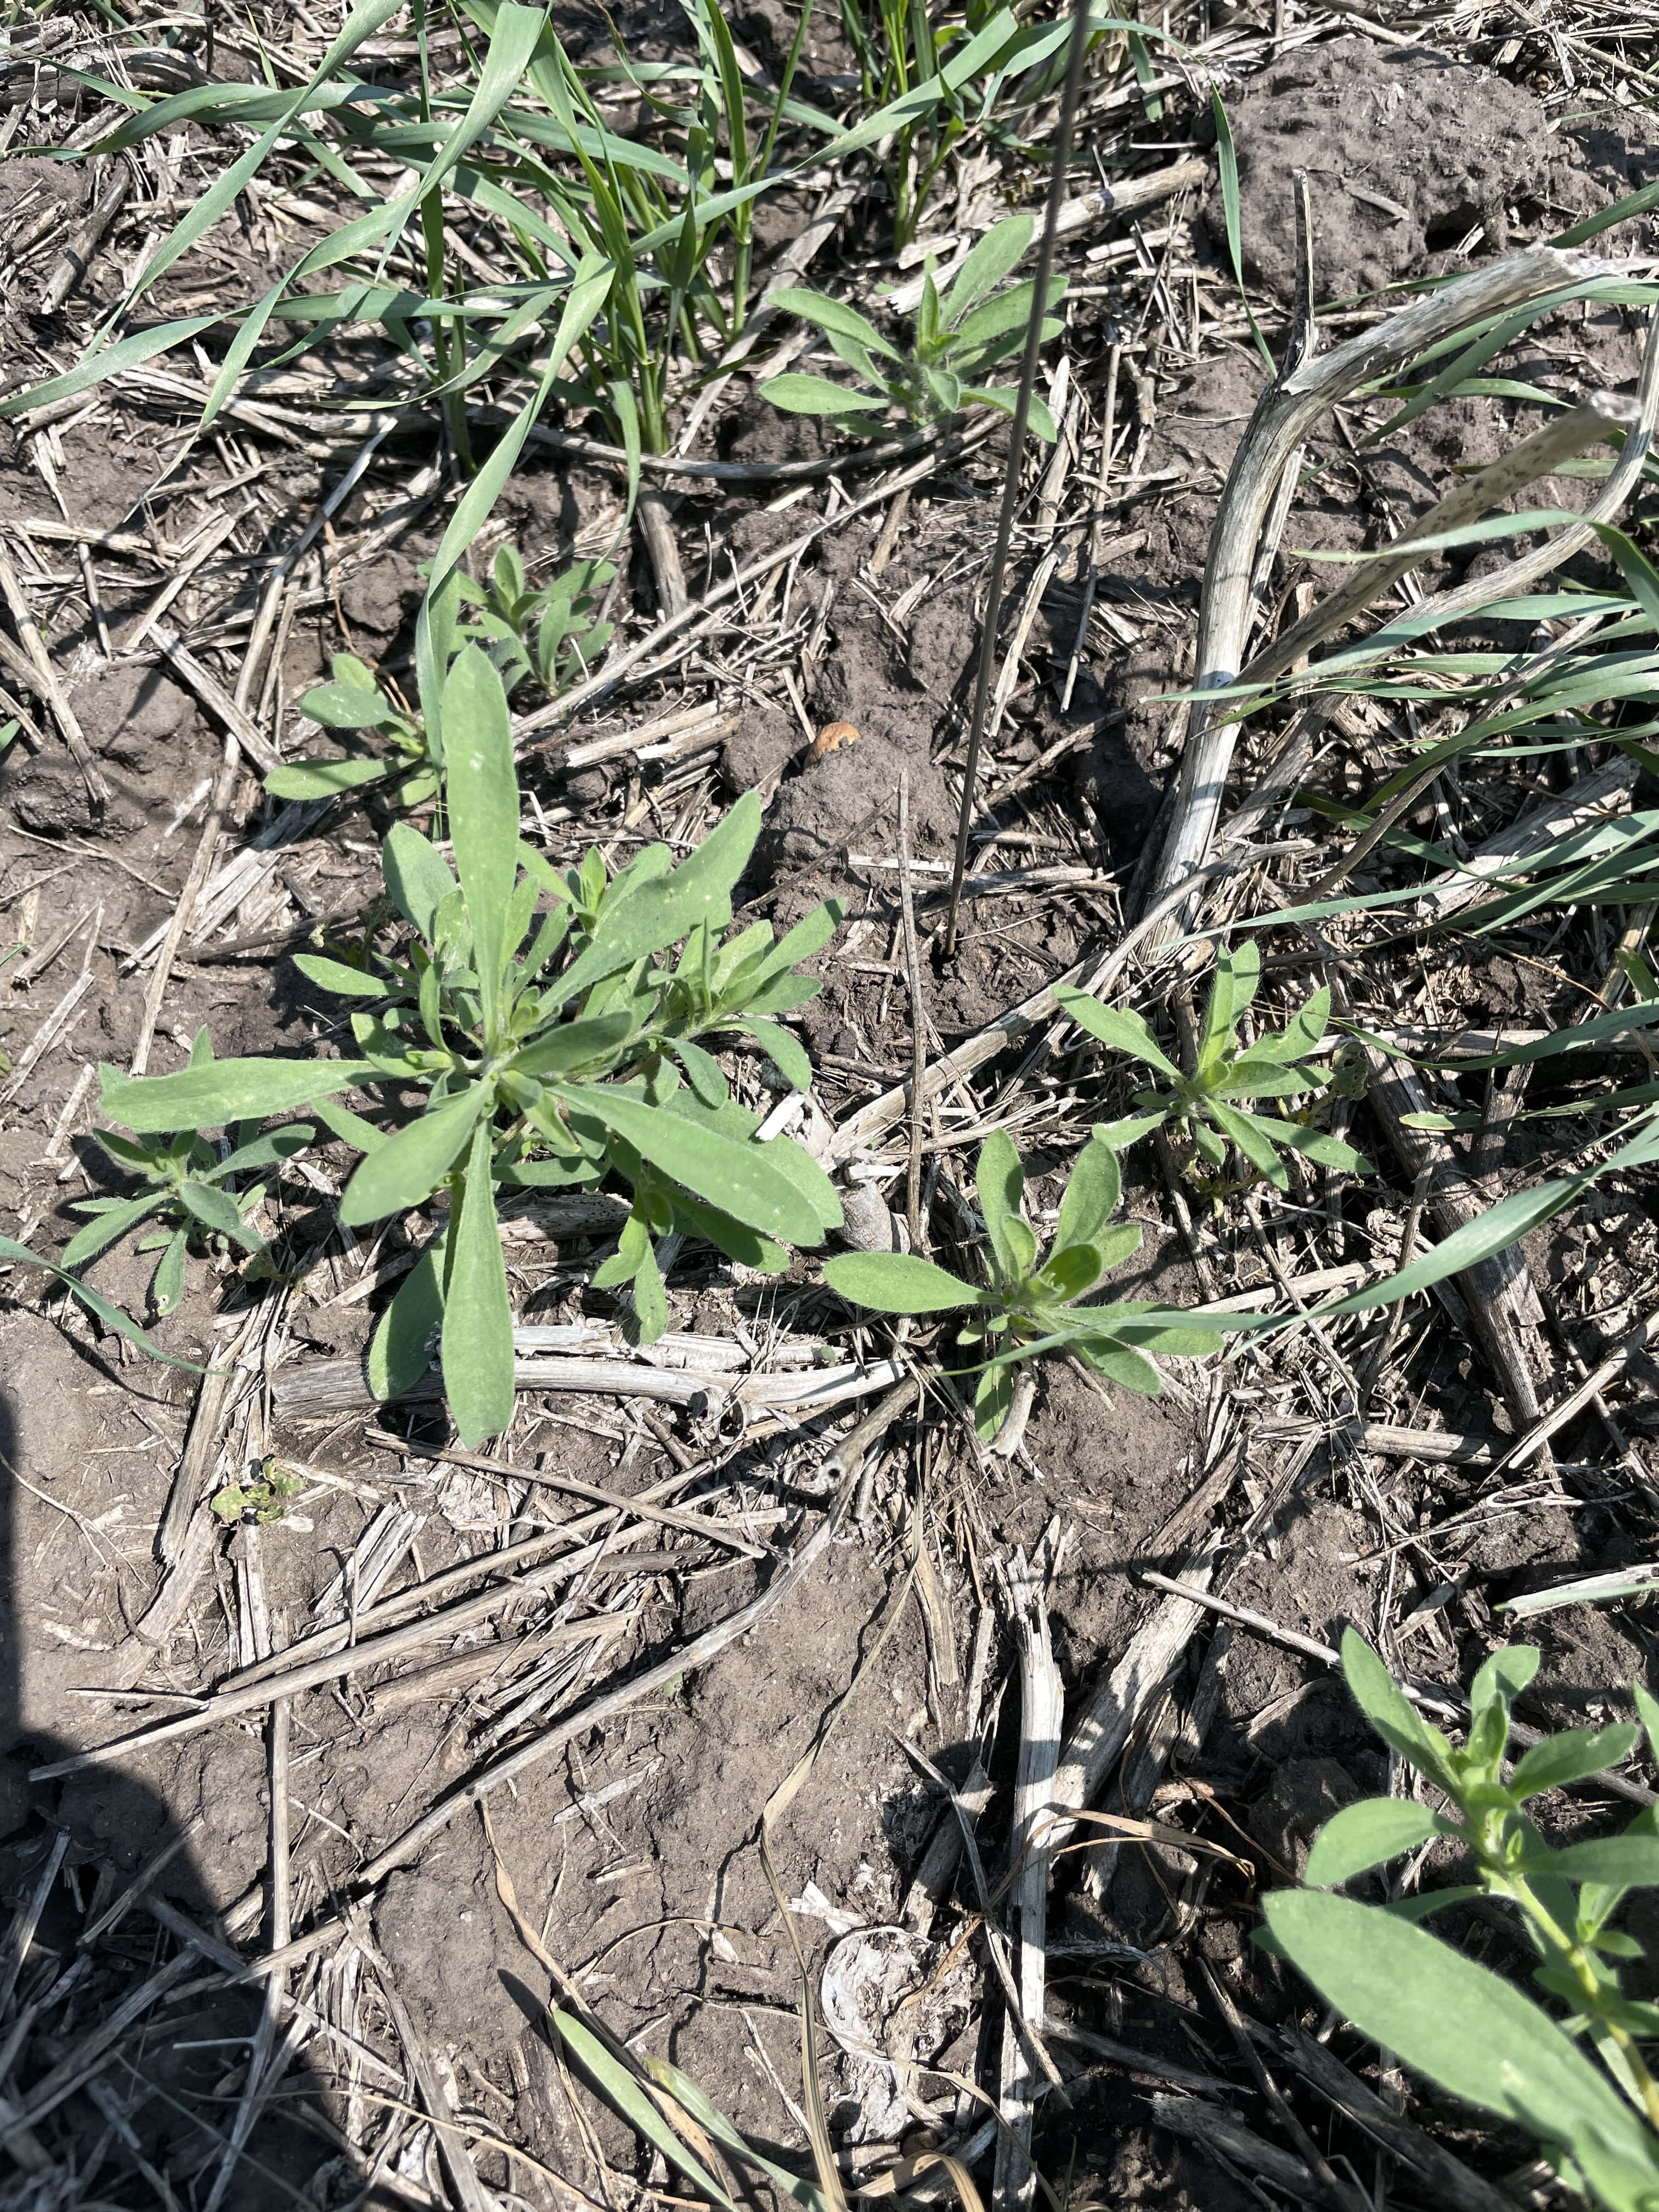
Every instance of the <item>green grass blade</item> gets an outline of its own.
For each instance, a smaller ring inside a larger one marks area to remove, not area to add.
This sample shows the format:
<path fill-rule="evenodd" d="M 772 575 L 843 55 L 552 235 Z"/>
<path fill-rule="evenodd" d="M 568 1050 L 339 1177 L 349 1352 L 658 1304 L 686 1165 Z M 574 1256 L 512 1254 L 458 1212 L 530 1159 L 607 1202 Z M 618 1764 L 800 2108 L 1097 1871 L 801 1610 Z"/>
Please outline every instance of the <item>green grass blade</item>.
<path fill-rule="evenodd" d="M 0 1261 L 39 1267 L 65 1285 L 74 1296 L 107 1328 L 133 1343 L 156 1361 L 195 1375 L 206 1371 L 198 1364 L 169 1353 L 155 1342 L 130 1316 L 60 1267 L 10 1237 L 0 1237 Z"/>
<path fill-rule="evenodd" d="M 1276 374 L 1275 365 L 1248 298 L 1243 272 L 1239 180 L 1236 148 L 1231 125 L 1218 91 L 1212 88 L 1211 96 L 1223 199 L 1224 225 L 1230 264 L 1254 341 L 1270 376 Z"/>

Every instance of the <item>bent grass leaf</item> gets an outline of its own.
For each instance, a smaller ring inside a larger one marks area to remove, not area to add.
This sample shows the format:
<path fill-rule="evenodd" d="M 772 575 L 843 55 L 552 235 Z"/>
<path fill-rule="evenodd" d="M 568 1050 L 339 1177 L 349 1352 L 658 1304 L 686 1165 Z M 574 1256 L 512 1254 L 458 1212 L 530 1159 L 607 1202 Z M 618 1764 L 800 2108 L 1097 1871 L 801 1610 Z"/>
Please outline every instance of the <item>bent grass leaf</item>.
<path fill-rule="evenodd" d="M 73 1295 L 106 1327 L 140 1347 L 150 1358 L 197 1376 L 209 1371 L 197 1364 L 164 1351 L 130 1316 L 59 1265 L 43 1257 L 14 1239 L 0 1236 L 0 1260 L 16 1264 L 39 1267 L 65 1285 Z"/>
<path fill-rule="evenodd" d="M 673 2167 L 684 2173 L 697 2190 L 725 2212 L 739 2212 L 732 2199 L 696 2159 L 633 2073 L 583 2024 L 565 2010 L 552 2008 L 549 2017 L 577 2066 L 617 2113 Z"/>

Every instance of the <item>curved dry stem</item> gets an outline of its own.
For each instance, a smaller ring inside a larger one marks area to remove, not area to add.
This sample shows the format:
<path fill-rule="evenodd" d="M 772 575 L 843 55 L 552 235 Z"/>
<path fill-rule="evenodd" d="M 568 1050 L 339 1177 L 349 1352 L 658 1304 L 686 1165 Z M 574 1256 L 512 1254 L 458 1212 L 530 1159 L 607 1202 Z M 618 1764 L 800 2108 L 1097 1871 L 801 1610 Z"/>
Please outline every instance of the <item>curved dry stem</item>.
<path fill-rule="evenodd" d="M 1265 391 L 1241 441 L 1222 495 L 1203 581 L 1194 684 L 1200 691 L 1224 689 L 1237 681 L 1251 611 L 1250 588 L 1257 550 L 1274 494 L 1291 452 L 1336 402 L 1473 325 L 1611 272 L 1611 264 L 1592 255 L 1540 245 L 1525 249 L 1420 301 L 1328 354 L 1304 360 Z M 1153 901 L 1189 875 L 1210 850 L 1236 739 L 1236 726 L 1198 703 L 1193 708 L 1174 812 L 1149 890 Z"/>

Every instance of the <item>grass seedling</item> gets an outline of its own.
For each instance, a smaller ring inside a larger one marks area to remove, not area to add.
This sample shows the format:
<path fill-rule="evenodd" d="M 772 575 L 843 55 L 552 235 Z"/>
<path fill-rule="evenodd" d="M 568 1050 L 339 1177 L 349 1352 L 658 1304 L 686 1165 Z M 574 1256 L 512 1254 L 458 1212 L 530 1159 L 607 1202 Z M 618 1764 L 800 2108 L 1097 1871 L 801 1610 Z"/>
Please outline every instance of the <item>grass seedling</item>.
<path fill-rule="evenodd" d="M 148 1142 L 105 1129 L 94 1139 L 115 1165 L 138 1177 L 142 1189 L 129 1198 L 106 1197 L 76 1201 L 73 1210 L 89 1218 L 60 1255 L 64 1268 L 80 1267 L 135 1229 L 149 1224 L 136 1249 L 160 1253 L 149 1291 L 152 1307 L 163 1316 L 174 1311 L 183 1293 L 183 1264 L 188 1249 L 251 1255 L 264 1252 L 267 1242 L 252 1224 L 269 1186 L 267 1181 L 241 1182 L 244 1176 L 263 1175 L 306 1148 L 316 1133 L 309 1124 L 292 1123 L 263 1133 L 255 1121 L 232 1128 L 225 1156 L 205 1138 L 189 1129 L 157 1136 Z M 191 1054 L 192 1069 L 211 1066 L 210 1042 L 205 1029 L 197 1034 Z"/>
<path fill-rule="evenodd" d="M 913 424 L 928 425 L 981 404 L 1013 414 L 1018 387 L 987 385 L 983 380 L 995 364 L 1025 344 L 1036 287 L 1029 281 L 1000 295 L 996 291 L 1030 246 L 1034 228 L 1030 216 L 1016 214 L 998 223 L 975 244 L 941 301 L 929 265 L 908 349 L 889 342 L 864 315 L 843 303 L 801 288 L 785 288 L 775 295 L 776 304 L 825 331 L 834 351 L 860 380 L 857 389 L 813 375 L 786 371 L 760 387 L 773 404 L 788 411 L 818 416 L 853 435 L 879 430 L 894 409 Z M 1030 427 L 1051 444 L 1058 434 L 1050 411 L 1033 396 Z M 1054 277 L 1047 287 L 1043 340 L 1059 336 L 1060 325 L 1046 315 L 1064 294 L 1065 278 Z"/>
<path fill-rule="evenodd" d="M 760 1117 L 730 1097 L 723 1073 L 699 1037 L 746 1036 L 794 1083 L 810 1073 L 803 1051 L 769 1017 L 802 1003 L 818 986 L 793 971 L 834 933 L 840 911 L 821 906 L 775 944 L 763 923 L 723 944 L 732 896 L 761 826 L 758 799 L 750 792 L 679 867 L 665 846 L 648 848 L 611 880 L 592 855 L 573 884 L 522 840 L 506 697 L 500 676 L 478 646 L 459 653 L 427 715 L 443 729 L 443 793 L 456 867 L 406 821 L 392 824 L 381 855 L 387 894 L 406 931 L 393 951 L 349 961 L 307 953 L 295 963 L 313 984 L 359 1002 L 349 1023 L 360 1057 L 334 1061 L 240 1058 L 140 1081 L 104 1070 L 104 1111 L 139 1137 L 203 1129 L 315 1103 L 319 1119 L 363 1157 L 341 1197 L 341 1219 L 362 1227 L 446 1200 L 441 1228 L 391 1303 L 370 1346 L 370 1376 L 379 1395 L 395 1395 L 424 1373 L 434 1334 L 455 1424 L 469 1445 L 501 1431 L 513 1414 L 513 1321 L 497 1222 L 496 1191 L 596 1184 L 614 1172 L 632 1188 L 633 1210 L 601 1286 L 630 1285 L 641 1337 L 659 1335 L 669 1319 L 655 1248 L 670 1231 L 711 1243 L 731 1259 L 773 1273 L 788 1267 L 788 1245 L 815 1246 L 840 1219 L 840 1205 L 824 1172 L 789 1138 L 755 1142 Z M 424 1097 L 413 1119 L 379 1123 L 332 1103 L 353 1086 Z"/>
<path fill-rule="evenodd" d="M 1164 1127 L 1173 1129 L 1195 1165 L 1195 1178 L 1217 1196 L 1261 1179 L 1281 1191 L 1290 1188 L 1285 1152 L 1301 1155 L 1326 1168 L 1357 1174 L 1370 1173 L 1370 1162 L 1343 1141 L 1310 1125 L 1315 1112 L 1351 1081 L 1344 1066 L 1333 1079 L 1310 1063 L 1329 1027 L 1329 992 L 1322 987 L 1281 1032 L 1267 1032 L 1246 1043 L 1240 1025 L 1261 982 L 1260 953 L 1252 942 L 1233 952 L 1220 951 L 1198 1040 L 1195 1067 L 1188 1076 L 1164 1053 L 1143 1018 L 1125 1010 L 1105 1007 L 1088 994 L 1066 987 L 1055 994 L 1063 1010 L 1088 1034 L 1149 1067 L 1167 1084 L 1136 1093 L 1137 1115 L 1107 1127 L 1109 1141 L 1121 1148 Z M 1308 1098 L 1310 1102 L 1294 1120 L 1261 1113 L 1250 1102 L 1263 1098 Z M 1220 1182 L 1230 1146 L 1236 1147 L 1250 1170 L 1240 1185 Z"/>
<path fill-rule="evenodd" d="M 1273 1892 L 1264 1901 L 1272 1948 L 1289 1957 L 1319 1992 L 1359 2029 L 1445 2089 L 1534 2132 L 1565 2184 L 1613 2212 L 1637 2212 L 1659 2200 L 1659 2091 L 1640 2046 L 1659 2036 L 1659 2005 L 1624 1994 L 1620 1976 L 1645 1956 L 1640 1942 L 1613 1924 L 1633 1892 L 1659 1887 L 1659 1838 L 1651 1810 L 1640 1811 L 1619 1835 L 1549 1848 L 1526 1809 L 1540 1794 L 1592 1776 L 1626 1758 L 1644 1732 L 1630 1723 L 1565 1730 L 1530 1747 L 1505 1771 L 1512 1703 L 1537 1672 L 1540 1651 L 1521 1644 L 1494 1651 L 1473 1681 L 1468 1736 L 1461 1750 L 1423 1718 L 1372 1650 L 1351 1630 L 1343 1638 L 1342 1664 L 1351 1692 L 1382 1740 L 1451 1805 L 1448 1814 L 1408 1797 L 1374 1797 L 1345 1808 L 1320 1832 L 1308 1859 L 1305 1890 Z M 1536 1961 L 1531 1978 L 1553 2011 L 1441 1941 L 1419 1924 L 1436 1911 L 1485 1897 L 1512 1909 Z M 1331 1893 L 1340 1886 L 1442 1837 L 1467 1853 L 1472 1881 L 1374 1906 Z M 1638 1683 L 1632 1691 L 1651 1750 L 1659 1754 L 1659 1705 Z"/>
<path fill-rule="evenodd" d="M 980 1152 L 976 1190 L 988 1237 L 988 1282 L 979 1286 L 916 1255 L 862 1253 L 837 1255 L 824 1265 L 825 1282 L 849 1303 L 890 1315 L 966 1312 L 957 1339 L 966 1348 L 985 1347 L 974 1404 L 975 1426 L 982 1440 L 994 1436 L 1009 1413 L 1018 1367 L 1048 1352 L 1073 1352 L 1094 1370 L 1137 1392 L 1159 1395 L 1162 1383 L 1149 1352 L 1197 1356 L 1220 1349 L 1219 1334 L 1149 1303 L 1080 1305 L 1104 1274 L 1139 1249 L 1142 1231 L 1131 1224 L 1107 1225 L 1121 1197 L 1117 1154 L 1097 1129 L 1073 1167 L 1046 1256 L 1023 1210 L 1024 1172 L 1018 1152 L 1006 1132 L 994 1132 Z"/>

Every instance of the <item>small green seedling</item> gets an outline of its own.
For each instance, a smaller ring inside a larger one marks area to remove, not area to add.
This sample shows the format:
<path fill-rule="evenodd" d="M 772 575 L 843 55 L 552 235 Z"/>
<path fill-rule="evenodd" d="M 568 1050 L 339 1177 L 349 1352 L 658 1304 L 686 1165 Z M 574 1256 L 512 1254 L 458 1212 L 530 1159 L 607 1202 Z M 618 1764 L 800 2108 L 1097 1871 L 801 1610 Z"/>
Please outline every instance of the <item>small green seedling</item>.
<path fill-rule="evenodd" d="M 1526 1810 L 1530 1800 L 1620 1763 L 1637 1747 L 1644 1730 L 1627 1723 L 1565 1730 L 1534 1744 L 1505 1771 L 1512 1703 L 1535 1675 L 1540 1653 L 1530 1645 L 1501 1647 L 1482 1665 L 1471 1687 L 1471 1723 L 1462 1749 L 1424 1718 L 1367 1644 L 1349 1630 L 1340 1656 L 1351 1693 L 1384 1741 L 1452 1807 L 1445 1814 L 1411 1797 L 1374 1797 L 1345 1808 L 1318 1834 L 1306 1865 L 1307 1888 L 1267 1895 L 1266 1947 L 1290 1958 L 1320 1994 L 1361 2031 L 1449 2091 L 1534 2132 L 1565 2183 L 1614 2212 L 1646 2212 L 1659 2198 L 1659 2090 L 1639 2045 L 1659 2036 L 1659 2005 L 1623 1993 L 1620 1972 L 1645 1957 L 1641 1943 L 1612 1924 L 1633 1890 L 1659 1887 L 1659 1827 L 1652 1808 L 1639 1811 L 1620 1834 L 1550 1849 Z M 1484 1897 L 1502 1899 L 1516 1911 L 1536 1963 L 1531 1979 L 1565 2012 L 1553 2012 L 1420 1926 L 1433 1911 Z M 1332 1893 L 1336 1887 L 1443 1837 L 1466 1852 L 1474 1880 L 1373 1905 Z M 1638 1683 L 1632 1691 L 1653 1755 L 1659 1756 L 1659 1704 Z"/>
<path fill-rule="evenodd" d="M 346 738 L 378 738 L 384 750 L 338 758 L 309 757 L 283 764 L 266 775 L 264 787 L 275 797 L 287 800 L 315 800 L 382 783 L 396 784 L 401 804 L 412 807 L 434 796 L 440 786 L 440 765 L 431 750 L 422 719 L 395 698 L 365 663 L 349 653 L 332 656 L 332 680 L 303 694 L 299 710 L 307 719 Z"/>
<path fill-rule="evenodd" d="M 1095 1370 L 1133 1390 L 1156 1396 L 1163 1387 L 1149 1352 L 1200 1356 L 1221 1349 L 1220 1335 L 1154 1304 L 1134 1302 L 1085 1307 L 1078 1304 L 1109 1271 L 1138 1249 L 1142 1231 L 1131 1224 L 1107 1225 L 1121 1199 L 1121 1174 L 1115 1152 L 1097 1129 L 1073 1167 L 1048 1252 L 1040 1260 L 1038 1239 L 1023 1211 L 1024 1170 L 1018 1152 L 1006 1132 L 994 1132 L 982 1147 L 977 1167 L 977 1197 L 988 1233 L 991 1280 L 979 1287 L 917 1255 L 852 1253 L 830 1259 L 823 1271 L 829 1286 L 853 1304 L 889 1314 L 915 1315 L 966 1310 L 969 1316 L 958 1331 L 959 1344 L 988 1348 L 975 1400 L 975 1426 L 981 1439 L 994 1437 L 1008 1414 L 1018 1366 L 1046 1352 L 1072 1352 Z"/>
<path fill-rule="evenodd" d="M 612 633 L 613 625 L 592 619 L 592 606 L 616 578 L 613 564 L 579 560 L 544 586 L 530 586 L 522 559 L 515 548 L 504 545 L 496 551 L 487 584 L 463 574 L 455 580 L 465 610 L 459 624 L 459 635 L 481 645 L 501 676 L 509 696 L 523 684 L 532 683 L 553 697 L 592 672 Z"/>
<path fill-rule="evenodd" d="M 264 1457 L 258 1476 L 244 1483 L 229 1483 L 216 1492 L 210 1501 L 211 1510 L 219 1520 L 229 1526 L 248 1521 L 263 1527 L 283 1522 L 292 1501 L 305 1487 L 302 1479 L 282 1469 L 273 1456 Z"/>
<path fill-rule="evenodd" d="M 256 1120 L 232 1127 L 227 1154 L 196 1132 L 182 1131 L 144 1140 L 103 1129 L 94 1139 L 114 1164 L 138 1177 L 143 1188 L 131 1198 L 101 1198 L 78 1201 L 72 1210 L 92 1218 L 74 1235 L 60 1256 L 64 1267 L 79 1267 L 143 1222 L 157 1224 L 138 1239 L 137 1250 L 161 1253 L 149 1288 L 151 1304 L 163 1316 L 174 1311 L 182 1293 L 184 1261 L 188 1249 L 258 1255 L 266 1249 L 266 1240 L 251 1225 L 269 1187 L 267 1179 L 234 1189 L 237 1179 L 278 1167 L 309 1144 L 316 1133 L 311 1125 L 295 1123 L 262 1133 Z M 200 1069 L 212 1065 L 211 1045 L 204 1028 L 193 1042 L 191 1066 Z"/>
<path fill-rule="evenodd" d="M 1322 987 L 1281 1032 L 1268 1032 L 1247 1043 L 1240 1036 L 1241 1018 L 1255 997 L 1261 977 L 1260 951 L 1249 942 L 1234 952 L 1220 951 L 1200 1033 L 1194 1072 L 1186 1075 L 1161 1049 L 1144 1018 L 1130 1012 L 1105 1006 L 1087 993 L 1064 987 L 1055 993 L 1062 1010 L 1091 1036 L 1146 1065 L 1169 1086 L 1137 1092 L 1138 1114 L 1106 1127 L 1109 1141 L 1121 1150 L 1160 1127 L 1173 1127 L 1196 1159 L 1194 1178 L 1219 1197 L 1229 1188 L 1218 1180 L 1231 1146 L 1237 1147 L 1250 1170 L 1241 1188 L 1261 1178 L 1280 1191 L 1289 1189 L 1289 1170 L 1281 1154 L 1292 1152 L 1330 1169 L 1361 1175 L 1371 1172 L 1369 1160 L 1343 1141 L 1310 1125 L 1313 1116 L 1329 1098 L 1350 1088 L 1346 1062 L 1332 1079 L 1310 1062 L 1329 1027 L 1329 992 Z M 1261 1113 L 1244 1102 L 1265 1098 L 1310 1098 L 1294 1120 Z"/>
<path fill-rule="evenodd" d="M 774 295 L 775 304 L 824 331 L 836 354 L 853 370 L 864 389 L 855 389 L 813 375 L 788 372 L 769 380 L 761 388 L 773 404 L 788 411 L 818 416 L 853 435 L 880 430 L 890 410 L 897 408 L 913 424 L 926 425 L 956 415 L 973 404 L 1014 413 L 1017 387 L 983 382 L 993 365 L 1023 347 L 1033 308 L 1034 280 L 989 298 L 1028 248 L 1034 230 L 1031 216 L 1017 214 L 997 224 L 973 247 L 941 301 L 929 265 L 908 352 L 889 343 L 866 317 L 842 302 L 807 290 L 787 287 Z M 1030 404 L 1030 428 L 1051 444 L 1058 435 L 1049 409 L 1034 396 Z M 1051 278 L 1044 315 L 1063 295 L 1066 279 Z M 1044 340 L 1060 335 L 1059 321 L 1044 320 Z"/>
<path fill-rule="evenodd" d="M 392 824 L 381 852 L 387 894 L 405 929 L 392 951 L 295 957 L 307 981 L 358 1003 L 350 1018 L 357 1059 L 232 1060 L 141 1081 L 105 1070 L 104 1111 L 137 1135 L 195 1129 L 312 1105 L 333 1133 L 364 1155 L 341 1197 L 341 1220 L 360 1228 L 435 1203 L 438 1231 L 391 1302 L 368 1351 L 369 1377 L 378 1396 L 395 1396 L 424 1374 L 435 1336 L 453 1416 L 469 1446 L 503 1430 L 514 1409 L 513 1316 L 498 1224 L 496 1190 L 595 1185 L 615 1172 L 634 1194 L 619 1249 L 595 1278 L 603 1289 L 630 1285 L 642 1340 L 660 1334 L 669 1319 L 656 1247 L 672 1231 L 712 1243 L 729 1258 L 770 1273 L 787 1268 L 787 1244 L 817 1246 L 842 1213 L 824 1171 L 789 1137 L 757 1141 L 761 1116 L 730 1097 L 723 1070 L 698 1037 L 747 1036 L 792 1084 L 811 1074 L 804 1051 L 769 1018 L 799 1005 L 820 986 L 794 970 L 834 934 L 840 909 L 821 905 L 775 944 L 764 923 L 721 942 L 761 822 L 758 798 L 748 792 L 678 867 L 666 845 L 646 848 L 612 879 L 592 854 L 572 881 L 521 838 L 508 710 L 501 678 L 479 647 L 465 644 L 442 683 L 443 798 L 456 868 L 407 821 Z M 377 1122 L 333 1102 L 357 1086 L 422 1103 L 412 1118 Z"/>

